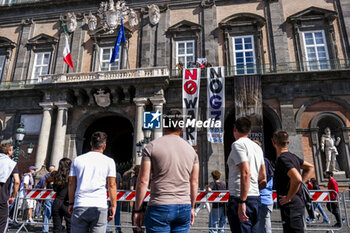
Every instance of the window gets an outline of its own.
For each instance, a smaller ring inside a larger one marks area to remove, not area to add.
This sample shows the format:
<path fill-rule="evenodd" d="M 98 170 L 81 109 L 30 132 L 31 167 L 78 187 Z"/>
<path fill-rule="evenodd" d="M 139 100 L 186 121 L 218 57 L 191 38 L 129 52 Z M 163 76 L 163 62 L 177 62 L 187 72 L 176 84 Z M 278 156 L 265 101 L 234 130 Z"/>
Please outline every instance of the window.
<path fill-rule="evenodd" d="M 38 52 L 36 53 L 35 54 L 34 63 L 32 76 L 31 81 L 32 82 L 36 82 L 41 74 L 42 75 L 48 74 L 49 70 L 49 66 L 50 62 L 51 52 Z"/>
<path fill-rule="evenodd" d="M 110 64 L 111 57 L 113 52 L 113 47 L 107 47 L 101 48 L 100 53 L 100 71 L 108 71 L 119 70 L 120 68 L 120 59 L 122 51 L 122 45 L 121 47 L 120 45 L 118 54 L 114 62 Z"/>
<path fill-rule="evenodd" d="M 4 5 L 8 5 L 14 3 L 16 3 L 16 0 L 3 0 L 2 3 Z"/>
<path fill-rule="evenodd" d="M 303 32 L 303 37 L 304 41 L 306 58 L 307 68 L 309 70 L 322 70 L 329 69 L 330 67 L 329 63 L 329 59 L 326 40 L 325 39 L 324 31 L 322 30 L 320 31 Z"/>
<path fill-rule="evenodd" d="M 235 68 L 235 73 L 239 75 L 242 74 L 252 74 L 256 73 L 256 62 L 254 48 L 254 38 L 251 34 L 251 36 L 241 36 L 233 37 L 232 39 L 233 43 L 234 63 Z"/>
<path fill-rule="evenodd" d="M 180 41 L 176 42 L 176 64 L 179 64 L 177 63 L 182 62 L 183 65 L 184 63 L 184 67 L 188 67 L 189 66 L 191 62 L 195 62 L 195 41 L 193 40 L 189 40 L 191 41 Z"/>
<path fill-rule="evenodd" d="M 0 57 L 0 81 L 2 78 L 2 73 L 3 75 L 4 66 L 6 57 L 7 56 L 3 55 L 1 56 Z"/>

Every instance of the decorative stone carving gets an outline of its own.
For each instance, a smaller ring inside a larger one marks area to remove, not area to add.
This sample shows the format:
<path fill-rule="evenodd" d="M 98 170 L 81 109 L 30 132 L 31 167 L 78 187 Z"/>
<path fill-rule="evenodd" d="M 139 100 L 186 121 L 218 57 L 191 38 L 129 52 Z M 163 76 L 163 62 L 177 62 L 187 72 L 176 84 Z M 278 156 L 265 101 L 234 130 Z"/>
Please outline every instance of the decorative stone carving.
<path fill-rule="evenodd" d="M 88 18 L 87 16 L 88 24 L 87 22 L 89 30 L 90 31 L 95 31 L 97 27 L 97 19 L 90 11 Z"/>
<path fill-rule="evenodd" d="M 67 21 L 66 19 L 67 28 L 68 32 L 72 33 L 73 32 L 76 30 L 77 26 L 77 22 L 76 15 L 73 13 L 67 13 Z"/>
<path fill-rule="evenodd" d="M 134 27 L 138 25 L 138 22 L 137 15 L 134 10 L 131 9 L 130 11 L 129 18 L 129 25 L 132 27 Z"/>
<path fill-rule="evenodd" d="M 99 94 L 94 94 L 95 100 L 98 106 L 103 107 L 107 107 L 111 104 L 110 97 L 110 93 L 105 93 L 105 91 L 101 89 L 100 89 L 96 92 Z"/>
<path fill-rule="evenodd" d="M 340 137 L 337 137 L 336 141 L 333 135 L 331 135 L 331 131 L 329 127 L 326 127 L 324 133 L 326 133 L 322 135 L 321 140 L 321 151 L 325 153 L 326 163 L 326 172 L 329 171 L 337 171 L 335 167 L 336 157 L 338 154 L 338 152 L 336 146 L 338 146 L 341 140 L 342 139 Z"/>
<path fill-rule="evenodd" d="M 148 5 L 149 13 L 149 19 L 151 24 L 154 25 L 158 24 L 160 19 L 160 10 L 158 6 L 154 4 L 153 4 L 149 6 Z"/>

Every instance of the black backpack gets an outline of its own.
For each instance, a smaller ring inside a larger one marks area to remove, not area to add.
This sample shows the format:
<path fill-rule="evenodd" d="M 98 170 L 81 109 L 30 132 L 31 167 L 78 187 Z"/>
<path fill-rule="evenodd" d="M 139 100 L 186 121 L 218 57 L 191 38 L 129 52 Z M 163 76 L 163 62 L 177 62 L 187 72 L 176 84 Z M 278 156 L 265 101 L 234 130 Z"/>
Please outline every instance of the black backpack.
<path fill-rule="evenodd" d="M 304 183 L 301 183 L 302 195 L 303 195 L 302 197 L 304 201 L 306 210 L 307 210 L 308 214 L 311 219 L 315 219 L 316 218 L 315 213 L 313 206 L 313 199 L 311 194 L 307 187 Z"/>

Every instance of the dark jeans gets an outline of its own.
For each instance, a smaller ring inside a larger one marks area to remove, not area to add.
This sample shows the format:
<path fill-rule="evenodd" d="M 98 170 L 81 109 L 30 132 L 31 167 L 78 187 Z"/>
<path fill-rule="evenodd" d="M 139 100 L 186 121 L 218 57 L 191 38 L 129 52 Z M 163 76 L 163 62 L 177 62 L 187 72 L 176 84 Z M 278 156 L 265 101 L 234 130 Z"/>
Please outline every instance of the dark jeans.
<path fill-rule="evenodd" d="M 339 210 L 338 204 L 336 203 L 327 203 L 327 209 L 335 216 L 337 223 L 339 223 L 340 225 L 341 222 Z"/>
<path fill-rule="evenodd" d="M 53 232 L 56 233 L 61 233 L 62 231 L 62 221 L 64 217 L 66 224 L 66 228 L 67 233 L 70 233 L 70 220 L 71 216 L 68 212 L 68 203 L 66 203 L 62 200 L 58 199 L 55 199 L 53 203 L 52 209 L 53 227 Z"/>
<path fill-rule="evenodd" d="M 305 207 L 285 207 L 281 206 L 280 211 L 281 211 L 281 215 L 283 227 L 283 232 L 286 233 L 304 233 L 304 219 Z"/>
<path fill-rule="evenodd" d="M 7 231 L 8 221 L 9 207 L 7 202 L 3 203 L 0 203 L 0 232 L 2 233 Z"/>
<path fill-rule="evenodd" d="M 163 233 L 167 232 L 188 233 L 190 232 L 191 212 L 191 204 L 175 204 L 173 205 L 160 205 L 148 206 L 146 212 L 145 220 L 146 232 L 149 233 L 158 233 L 162 232 Z"/>
<path fill-rule="evenodd" d="M 227 214 L 230 226 L 232 232 L 239 233 L 257 233 L 261 232 L 259 229 L 259 214 L 261 207 L 261 201 L 260 196 L 251 196 L 247 197 L 246 210 L 246 214 L 249 218 L 249 220 L 244 222 L 239 220 L 238 213 L 239 198 L 230 196 L 229 201 Z"/>

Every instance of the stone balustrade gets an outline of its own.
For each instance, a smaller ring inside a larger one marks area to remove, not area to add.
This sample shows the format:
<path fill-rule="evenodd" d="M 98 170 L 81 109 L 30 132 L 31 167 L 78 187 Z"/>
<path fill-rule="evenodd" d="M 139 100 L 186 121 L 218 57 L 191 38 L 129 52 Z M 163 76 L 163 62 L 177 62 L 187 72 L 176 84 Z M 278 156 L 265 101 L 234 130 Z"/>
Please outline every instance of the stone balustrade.
<path fill-rule="evenodd" d="M 147 78 L 156 77 L 169 76 L 169 69 L 166 67 L 152 67 L 150 68 L 126 69 L 125 70 L 109 71 L 103 72 L 103 71 L 84 73 L 75 73 L 53 74 L 43 75 L 39 77 L 37 84 L 58 83 L 77 82 L 81 82 L 103 80 L 129 79 L 140 78 Z"/>

